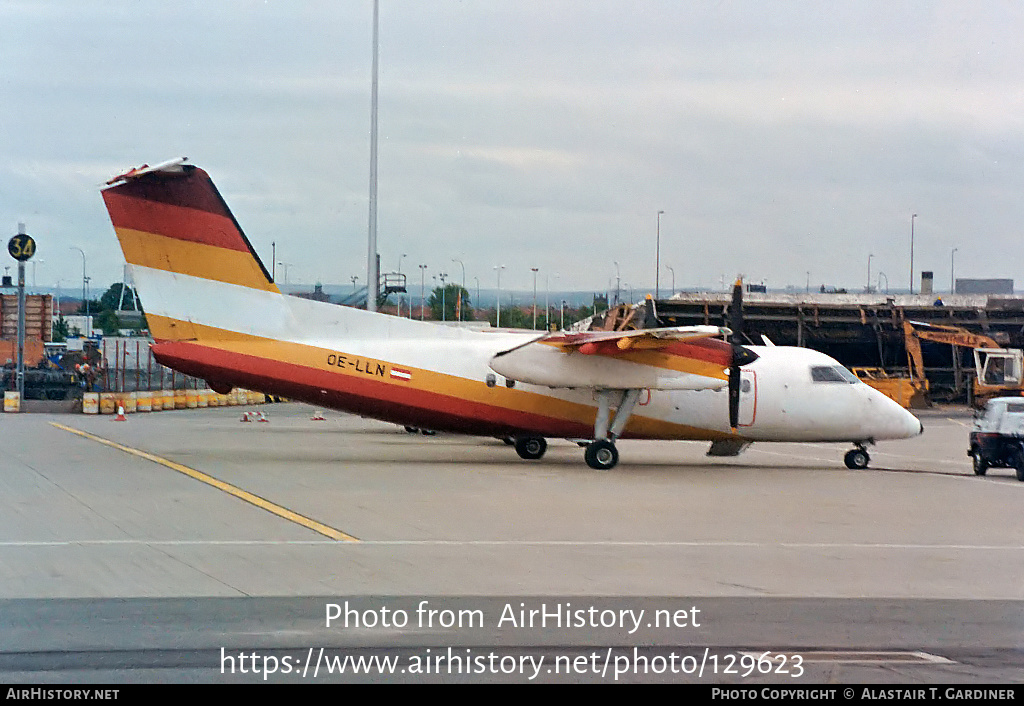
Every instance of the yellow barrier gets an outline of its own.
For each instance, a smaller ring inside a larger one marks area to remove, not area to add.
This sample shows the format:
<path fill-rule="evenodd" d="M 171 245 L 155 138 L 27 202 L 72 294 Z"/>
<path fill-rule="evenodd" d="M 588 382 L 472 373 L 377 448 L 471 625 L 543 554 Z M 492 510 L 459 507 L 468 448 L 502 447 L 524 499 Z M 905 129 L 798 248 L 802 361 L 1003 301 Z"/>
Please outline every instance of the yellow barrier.
<path fill-rule="evenodd" d="M 3 412 L 20 412 L 20 394 L 16 391 L 5 391 L 4 395 Z"/>
<path fill-rule="evenodd" d="M 147 391 L 140 391 L 135 393 L 136 403 L 136 411 L 141 412 L 151 412 L 153 402 L 152 393 Z"/>
<path fill-rule="evenodd" d="M 99 406 L 101 414 L 113 414 L 117 412 L 117 393 L 104 392 L 106 393 L 100 393 Z"/>

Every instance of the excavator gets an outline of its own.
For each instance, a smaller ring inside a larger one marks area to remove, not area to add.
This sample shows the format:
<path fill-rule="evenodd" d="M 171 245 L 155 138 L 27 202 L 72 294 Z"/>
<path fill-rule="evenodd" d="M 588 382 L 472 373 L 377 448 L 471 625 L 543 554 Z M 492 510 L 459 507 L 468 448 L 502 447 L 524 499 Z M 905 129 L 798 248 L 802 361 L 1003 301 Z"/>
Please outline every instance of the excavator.
<path fill-rule="evenodd" d="M 972 349 L 975 363 L 975 375 L 969 391 L 970 403 L 981 408 L 986 401 L 994 397 L 1024 395 L 1024 350 L 1003 347 L 992 337 L 982 334 L 976 334 L 960 327 L 903 320 L 903 325 L 909 372 L 909 376 L 890 375 L 878 368 L 854 368 L 853 372 L 863 381 L 908 408 L 929 406 L 929 384 L 925 375 L 920 341 L 924 340 Z"/>

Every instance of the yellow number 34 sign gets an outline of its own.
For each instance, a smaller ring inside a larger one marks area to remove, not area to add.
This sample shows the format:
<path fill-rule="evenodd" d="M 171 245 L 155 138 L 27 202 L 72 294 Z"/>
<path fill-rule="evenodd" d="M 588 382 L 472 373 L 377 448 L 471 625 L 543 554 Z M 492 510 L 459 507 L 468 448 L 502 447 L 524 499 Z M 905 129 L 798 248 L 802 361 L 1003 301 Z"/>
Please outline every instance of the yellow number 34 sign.
<path fill-rule="evenodd" d="M 19 261 L 27 261 L 36 253 L 36 244 L 33 238 L 26 234 L 19 234 L 12 237 L 8 243 L 8 253 L 15 259 Z"/>

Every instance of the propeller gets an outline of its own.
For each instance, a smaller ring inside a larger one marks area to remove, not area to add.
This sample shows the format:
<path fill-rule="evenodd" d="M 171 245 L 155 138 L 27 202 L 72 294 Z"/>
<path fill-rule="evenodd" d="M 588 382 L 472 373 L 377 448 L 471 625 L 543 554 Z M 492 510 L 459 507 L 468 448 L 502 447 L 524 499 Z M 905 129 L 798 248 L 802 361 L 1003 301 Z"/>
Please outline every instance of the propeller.
<path fill-rule="evenodd" d="M 756 360 L 758 355 L 742 345 L 744 339 L 743 324 L 742 279 L 737 279 L 733 287 L 732 302 L 729 311 L 729 327 L 732 331 L 730 342 L 732 346 L 732 358 L 729 370 L 728 390 L 729 412 L 730 427 L 735 431 L 739 422 L 739 412 L 741 377 L 740 368 Z"/>

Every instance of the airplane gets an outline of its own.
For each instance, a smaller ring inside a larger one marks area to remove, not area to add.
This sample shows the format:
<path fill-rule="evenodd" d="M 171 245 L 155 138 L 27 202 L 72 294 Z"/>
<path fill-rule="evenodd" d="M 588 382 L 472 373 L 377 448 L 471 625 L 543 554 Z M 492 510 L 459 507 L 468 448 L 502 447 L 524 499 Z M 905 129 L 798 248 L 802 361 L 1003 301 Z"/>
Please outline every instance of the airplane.
<path fill-rule="evenodd" d="M 807 348 L 742 344 L 742 287 L 735 288 L 730 328 L 710 326 L 657 327 L 653 299 L 645 302 L 648 327 L 627 331 L 576 331 L 468 330 L 284 295 L 276 285 L 207 173 L 184 158 L 130 170 L 110 180 L 101 192 L 142 303 L 153 339 L 152 353 L 161 364 L 205 381 L 220 394 L 240 387 L 415 428 L 500 438 L 513 445 L 522 459 L 541 459 L 551 438 L 574 440 L 585 448 L 584 459 L 591 468 L 607 471 L 618 464 L 617 439 L 706 440 L 711 456 L 736 456 L 754 442 L 849 442 L 855 446 L 843 458 L 849 468 L 867 468 L 870 458 L 866 447 L 879 440 L 908 438 L 923 433 L 923 424 L 903 407 L 866 385 L 831 357 Z"/>

